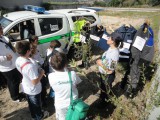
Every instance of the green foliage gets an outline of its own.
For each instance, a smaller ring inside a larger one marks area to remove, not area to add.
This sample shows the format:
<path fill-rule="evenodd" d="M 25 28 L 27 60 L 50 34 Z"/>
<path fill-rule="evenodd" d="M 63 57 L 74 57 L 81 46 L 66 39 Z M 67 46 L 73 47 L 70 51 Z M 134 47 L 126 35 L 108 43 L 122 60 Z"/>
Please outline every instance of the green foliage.
<path fill-rule="evenodd" d="M 145 5 L 149 5 L 154 6 L 160 5 L 160 0 L 112 0 L 106 4 L 108 5 L 106 6 L 119 7 L 130 7 L 128 6 L 140 7 Z M 97 3 L 93 5 L 98 5 L 96 4 L 100 2 L 98 2 L 94 2 Z"/>
<path fill-rule="evenodd" d="M 106 5 L 109 6 L 115 7 L 119 6 L 121 2 L 118 0 L 112 0 Z"/>
<path fill-rule="evenodd" d="M 47 10 L 49 10 L 51 6 L 51 4 L 49 3 L 45 3 L 47 2 L 41 4 L 41 6 L 45 8 Z"/>
<path fill-rule="evenodd" d="M 160 92 L 156 94 L 154 104 L 157 108 L 158 107 L 160 106 Z"/>
<path fill-rule="evenodd" d="M 106 7 L 106 2 L 100 1 L 101 2 L 95 1 L 93 5 L 94 6 Z"/>
<path fill-rule="evenodd" d="M 160 5 L 160 0 L 149 0 L 149 4 L 153 6 L 155 6 Z"/>
<path fill-rule="evenodd" d="M 125 73 L 127 69 L 127 63 L 125 62 L 119 62 L 116 69 L 117 69 L 117 71 L 123 74 L 125 74 Z"/>
<path fill-rule="evenodd" d="M 159 120 L 160 120 L 160 116 L 156 119 Z"/>
<path fill-rule="evenodd" d="M 0 14 L 1 12 L 0 17 L 9 12 L 11 12 L 9 10 L 2 7 L 0 9 Z"/>
<path fill-rule="evenodd" d="M 131 6 L 135 6 L 142 5 L 142 1 L 138 0 L 134 0 L 131 5 Z"/>

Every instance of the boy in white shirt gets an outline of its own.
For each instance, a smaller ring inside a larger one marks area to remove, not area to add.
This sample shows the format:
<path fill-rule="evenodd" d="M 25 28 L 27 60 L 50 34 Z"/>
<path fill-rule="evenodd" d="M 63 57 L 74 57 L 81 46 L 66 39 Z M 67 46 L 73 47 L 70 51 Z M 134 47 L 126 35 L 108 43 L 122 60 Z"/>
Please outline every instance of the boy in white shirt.
<path fill-rule="evenodd" d="M 54 56 L 51 57 L 51 65 L 55 71 L 49 74 L 49 77 L 48 75 L 50 85 L 54 91 L 55 93 L 55 101 L 56 119 L 59 120 L 65 120 L 66 113 L 70 104 L 70 95 L 71 91 L 70 86 L 71 86 L 69 80 L 68 72 L 65 69 L 67 65 L 67 59 L 65 54 L 57 52 Z M 73 84 L 72 87 L 73 99 L 76 99 L 78 96 L 78 91 L 76 87 L 81 81 L 81 80 L 76 74 L 74 71 L 71 71 L 72 83 Z"/>
<path fill-rule="evenodd" d="M 31 114 L 32 119 L 36 120 L 40 120 L 48 116 L 48 111 L 42 112 L 41 105 L 41 92 L 42 88 L 40 80 L 41 80 L 44 74 L 44 70 L 42 69 L 38 69 L 38 67 L 30 61 L 29 57 L 31 53 L 31 46 L 29 42 L 27 41 L 21 41 L 23 42 L 18 42 L 16 45 L 16 52 L 21 56 L 17 58 L 16 62 L 16 66 L 19 71 L 22 75 L 23 77 L 22 81 L 22 85 L 23 91 L 26 95 L 29 106 L 29 107 Z"/>

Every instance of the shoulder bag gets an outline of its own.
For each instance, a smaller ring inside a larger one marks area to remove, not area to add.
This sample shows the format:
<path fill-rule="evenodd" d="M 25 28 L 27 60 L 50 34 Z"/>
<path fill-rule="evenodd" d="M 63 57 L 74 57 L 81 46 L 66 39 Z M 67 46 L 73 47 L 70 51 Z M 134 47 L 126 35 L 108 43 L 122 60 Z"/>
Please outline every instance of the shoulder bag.
<path fill-rule="evenodd" d="M 89 105 L 88 105 L 80 99 L 73 100 L 72 91 L 72 85 L 71 72 L 68 72 L 69 76 L 69 79 L 71 87 L 71 91 L 70 100 L 71 100 L 70 105 L 67 112 L 66 116 L 66 120 L 84 120 L 85 119 L 87 115 L 87 111 L 89 110 Z"/>

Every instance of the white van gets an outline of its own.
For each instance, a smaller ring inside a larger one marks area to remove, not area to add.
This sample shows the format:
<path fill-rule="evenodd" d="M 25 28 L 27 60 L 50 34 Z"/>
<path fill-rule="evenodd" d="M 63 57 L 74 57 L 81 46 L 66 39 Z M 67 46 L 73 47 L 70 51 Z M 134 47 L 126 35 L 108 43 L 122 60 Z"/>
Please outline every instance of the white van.
<path fill-rule="evenodd" d="M 45 52 L 49 45 L 50 41 L 55 40 L 59 40 L 62 45 L 62 50 L 63 48 L 66 52 L 66 53 L 70 54 L 69 50 L 70 51 L 71 51 L 73 55 L 74 56 L 72 57 L 77 59 L 81 57 L 82 52 L 76 49 L 71 50 L 71 46 L 73 43 L 74 26 L 74 22 L 76 21 L 78 17 L 82 16 L 92 21 L 91 26 L 95 26 L 99 24 L 101 24 L 100 20 L 96 14 L 94 13 L 97 11 L 85 9 L 67 9 L 53 10 L 45 11 L 43 8 L 29 5 L 30 6 L 24 6 L 28 9 L 29 7 L 29 10 L 23 11 L 13 12 L 5 14 L 0 20 L 0 24 L 2 25 L 4 31 L 4 35 L 8 37 L 14 45 L 17 41 L 28 40 L 29 36 L 29 34 L 34 34 L 39 37 L 39 44 L 38 48 L 43 56 Z M 26 31 L 26 27 L 27 29 L 29 31 Z M 39 13 L 38 9 L 39 10 L 41 11 Z"/>

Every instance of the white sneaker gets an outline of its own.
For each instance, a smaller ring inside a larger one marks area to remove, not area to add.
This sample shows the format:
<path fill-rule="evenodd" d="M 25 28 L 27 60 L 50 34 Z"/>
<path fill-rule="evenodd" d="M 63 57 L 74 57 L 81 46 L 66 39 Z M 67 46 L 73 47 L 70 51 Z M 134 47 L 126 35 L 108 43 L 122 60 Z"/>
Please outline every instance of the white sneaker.
<path fill-rule="evenodd" d="M 21 101 L 18 99 L 16 100 L 12 100 L 13 102 L 18 103 Z"/>

